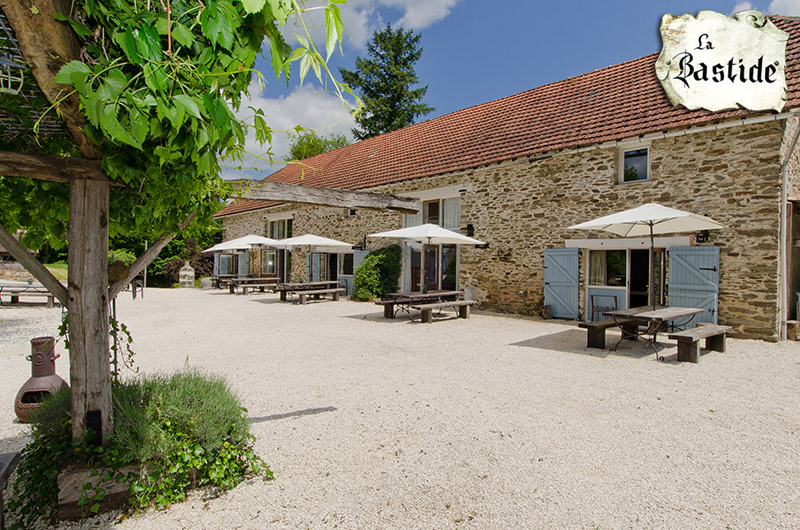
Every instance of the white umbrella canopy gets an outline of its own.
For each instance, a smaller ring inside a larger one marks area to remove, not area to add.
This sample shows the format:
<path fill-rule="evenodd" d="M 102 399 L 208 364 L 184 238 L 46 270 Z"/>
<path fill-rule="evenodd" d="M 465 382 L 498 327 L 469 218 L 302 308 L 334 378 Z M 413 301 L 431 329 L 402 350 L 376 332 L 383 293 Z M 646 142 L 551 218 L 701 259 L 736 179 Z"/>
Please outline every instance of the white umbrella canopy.
<path fill-rule="evenodd" d="M 218 252 L 230 250 L 250 250 L 254 245 L 275 246 L 280 242 L 270 238 L 251 234 L 215 245 L 203 251 L 204 253 L 213 252 Z"/>
<path fill-rule="evenodd" d="M 472 244 L 481 245 L 485 244 L 484 242 L 452 231 L 430 223 L 384 232 L 369 234 L 368 237 L 380 237 L 409 239 L 430 244 Z"/>
<path fill-rule="evenodd" d="M 649 203 L 639 207 L 606 216 L 569 227 L 571 229 L 599 230 L 609 232 L 626 237 L 633 237 L 650 236 L 650 290 L 653 310 L 656 310 L 656 297 L 651 295 L 654 291 L 654 270 L 655 266 L 654 251 L 654 234 L 660 234 L 694 232 L 704 230 L 721 229 L 725 226 L 708 217 L 687 212 L 668 207 L 655 203 Z"/>
<path fill-rule="evenodd" d="M 352 244 L 340 241 L 311 234 L 306 234 L 300 236 L 279 240 L 274 242 L 274 246 L 285 248 L 290 248 L 298 246 L 303 246 L 342 247 L 352 247 Z"/>
<path fill-rule="evenodd" d="M 602 230 L 626 237 L 634 237 L 647 236 L 653 234 L 682 233 L 724 228 L 724 226 L 711 218 L 683 211 L 653 203 L 649 203 L 639 207 L 606 216 L 569 227 L 571 229 Z"/>

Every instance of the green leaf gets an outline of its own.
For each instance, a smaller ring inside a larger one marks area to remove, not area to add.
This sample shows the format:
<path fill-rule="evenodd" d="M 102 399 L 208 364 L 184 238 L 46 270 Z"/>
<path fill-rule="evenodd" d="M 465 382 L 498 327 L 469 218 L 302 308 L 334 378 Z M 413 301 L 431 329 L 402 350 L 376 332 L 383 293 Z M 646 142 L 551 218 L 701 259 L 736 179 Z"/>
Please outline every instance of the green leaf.
<path fill-rule="evenodd" d="M 162 57 L 162 51 L 160 37 L 153 26 L 144 25 L 133 32 L 136 37 L 136 42 L 137 50 L 140 56 L 150 61 L 160 61 Z"/>
<path fill-rule="evenodd" d="M 167 90 L 169 85 L 169 79 L 163 67 L 158 64 L 148 63 L 143 66 L 143 72 L 147 86 L 154 92 L 163 92 Z"/>
<path fill-rule="evenodd" d="M 202 115 L 199 107 L 197 103 L 194 99 L 187 95 L 183 94 L 179 94 L 173 97 L 176 105 L 182 107 L 185 112 L 198 119 L 202 119 Z"/>
<path fill-rule="evenodd" d="M 218 18 L 219 9 L 216 2 L 212 0 L 209 0 L 206 6 L 201 13 L 201 28 L 206 37 L 215 45 L 220 37 L 221 27 Z"/>
<path fill-rule="evenodd" d="M 84 63 L 76 60 L 73 60 L 61 67 L 58 73 L 54 78 L 55 82 L 59 83 L 72 85 L 76 87 L 83 86 L 87 77 L 93 72 L 90 67 Z"/>
<path fill-rule="evenodd" d="M 343 28 L 343 24 L 341 20 L 341 15 L 338 6 L 334 5 L 328 5 L 325 10 L 326 35 L 327 33 L 326 45 L 327 59 L 329 59 L 338 44 L 341 40 Z"/>
<path fill-rule="evenodd" d="M 194 42 L 194 36 L 190 30 L 184 25 L 179 22 L 174 22 L 172 29 L 172 36 L 178 43 L 187 48 L 191 47 Z"/>
<path fill-rule="evenodd" d="M 266 0 L 242 0 L 243 7 L 247 13 L 256 13 L 261 11 L 264 7 Z"/>
<path fill-rule="evenodd" d="M 118 44 L 122 47 L 129 61 L 134 64 L 142 64 L 143 60 L 139 54 L 133 27 L 128 27 L 121 38 L 117 40 Z"/>

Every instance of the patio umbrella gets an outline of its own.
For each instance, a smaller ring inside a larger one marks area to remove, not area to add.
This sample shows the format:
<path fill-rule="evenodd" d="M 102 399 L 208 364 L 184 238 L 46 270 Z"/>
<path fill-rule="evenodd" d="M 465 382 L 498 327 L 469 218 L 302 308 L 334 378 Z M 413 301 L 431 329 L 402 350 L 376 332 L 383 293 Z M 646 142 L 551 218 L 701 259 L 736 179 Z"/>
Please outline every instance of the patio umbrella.
<path fill-rule="evenodd" d="M 368 237 L 380 237 L 409 239 L 429 244 L 474 244 L 481 245 L 486 243 L 478 240 L 441 227 L 441 226 L 428 223 L 416 226 L 384 232 L 369 234 Z"/>
<path fill-rule="evenodd" d="M 218 252 L 232 250 L 250 250 L 254 245 L 275 246 L 280 242 L 273 239 L 253 234 L 252 234 L 221 243 L 213 246 L 203 251 L 204 253 L 213 252 Z"/>
<path fill-rule="evenodd" d="M 352 247 L 352 244 L 340 241 L 311 234 L 306 234 L 299 236 L 280 240 L 274 242 L 274 246 L 285 248 L 290 248 L 300 246 L 304 246 L 343 247 Z"/>
<path fill-rule="evenodd" d="M 654 234 L 660 234 L 694 232 L 698 231 L 724 228 L 723 225 L 706 216 L 702 216 L 653 203 L 649 203 L 639 207 L 606 216 L 569 227 L 571 229 L 598 230 L 610 232 L 625 237 L 637 237 L 650 235 L 650 291 L 654 311 L 657 303 L 654 294 Z"/>
<path fill-rule="evenodd" d="M 379 237 L 407 239 L 429 244 L 470 244 L 481 245 L 485 244 L 484 242 L 461 234 L 434 224 L 427 223 L 424 224 L 390 231 L 370 234 L 366 237 Z M 424 274 L 423 283 L 427 284 L 427 266 L 423 270 Z"/>

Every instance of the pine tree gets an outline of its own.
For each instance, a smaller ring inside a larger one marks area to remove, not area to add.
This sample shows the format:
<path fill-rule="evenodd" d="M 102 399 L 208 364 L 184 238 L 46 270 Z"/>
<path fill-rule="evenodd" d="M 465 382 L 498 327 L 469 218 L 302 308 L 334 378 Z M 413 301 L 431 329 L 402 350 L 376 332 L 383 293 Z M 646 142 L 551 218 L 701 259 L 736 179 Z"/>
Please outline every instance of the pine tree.
<path fill-rule="evenodd" d="M 361 140 L 405 127 L 414 123 L 417 116 L 423 116 L 435 110 L 422 101 L 429 87 L 410 88 L 419 82 L 414 66 L 421 56 L 423 49 L 418 46 L 421 36 L 403 28 L 393 29 L 389 23 L 384 30 L 376 31 L 367 45 L 369 58 L 356 57 L 355 71 L 338 68 L 342 80 L 359 93 L 365 108 L 355 119 L 360 128 L 351 130 L 356 139 Z"/>

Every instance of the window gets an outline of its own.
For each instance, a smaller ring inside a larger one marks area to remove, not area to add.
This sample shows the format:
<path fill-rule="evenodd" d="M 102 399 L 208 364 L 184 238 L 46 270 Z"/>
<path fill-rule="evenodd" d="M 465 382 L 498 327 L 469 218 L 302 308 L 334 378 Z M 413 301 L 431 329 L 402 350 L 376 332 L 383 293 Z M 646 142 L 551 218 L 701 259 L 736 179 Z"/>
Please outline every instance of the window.
<path fill-rule="evenodd" d="M 275 239 L 282 239 L 292 237 L 292 229 L 293 219 L 280 219 L 282 220 L 271 221 L 269 222 L 268 237 Z"/>
<path fill-rule="evenodd" d="M 606 286 L 625 287 L 627 276 L 627 250 L 591 250 L 589 255 L 590 267 L 589 266 L 590 273 L 589 284 L 593 286 Z"/>
<path fill-rule="evenodd" d="M 353 265 L 354 265 L 353 261 L 354 255 L 351 253 L 344 253 L 339 255 L 339 275 L 350 276 L 354 275 Z"/>
<path fill-rule="evenodd" d="M 262 274 L 272 275 L 276 274 L 276 268 L 277 258 L 275 250 L 262 250 L 262 260 L 261 262 Z"/>
<path fill-rule="evenodd" d="M 622 150 L 620 154 L 620 169 L 619 182 L 632 182 L 649 180 L 649 171 L 648 148 L 642 148 L 633 150 Z"/>
<path fill-rule="evenodd" d="M 428 223 L 436 225 L 439 225 L 440 213 L 440 204 L 439 200 L 435 200 L 431 201 L 427 201 L 423 203 L 423 224 Z"/>
<path fill-rule="evenodd" d="M 345 211 L 345 217 L 351 218 L 356 217 L 356 213 L 357 213 L 356 209 L 346 208 Z"/>

